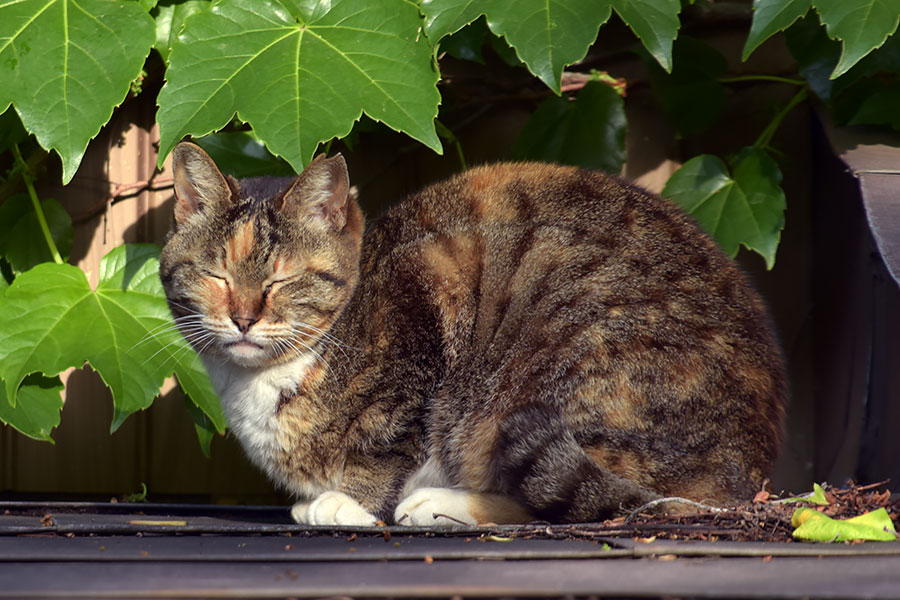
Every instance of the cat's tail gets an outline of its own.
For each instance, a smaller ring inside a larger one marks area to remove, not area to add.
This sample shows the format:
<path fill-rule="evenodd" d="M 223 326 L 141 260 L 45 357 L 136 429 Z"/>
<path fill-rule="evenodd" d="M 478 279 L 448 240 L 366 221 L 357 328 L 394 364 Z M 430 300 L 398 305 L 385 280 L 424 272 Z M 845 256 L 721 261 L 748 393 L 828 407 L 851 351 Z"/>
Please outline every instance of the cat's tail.
<path fill-rule="evenodd" d="M 608 519 L 624 508 L 634 508 L 658 498 L 658 494 L 601 467 L 587 455 L 557 411 L 547 404 L 527 404 L 506 416 L 501 425 L 494 459 L 495 475 L 501 491 L 522 503 L 535 517 L 552 522 L 588 522 Z"/>

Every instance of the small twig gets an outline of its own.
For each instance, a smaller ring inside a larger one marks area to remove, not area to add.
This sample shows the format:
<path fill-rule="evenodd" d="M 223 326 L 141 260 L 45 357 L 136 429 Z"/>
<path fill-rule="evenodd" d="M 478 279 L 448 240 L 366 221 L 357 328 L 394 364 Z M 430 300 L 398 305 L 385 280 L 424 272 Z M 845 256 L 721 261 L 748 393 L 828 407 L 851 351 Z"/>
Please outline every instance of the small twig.
<path fill-rule="evenodd" d="M 471 526 L 470 524 L 446 514 L 438 513 L 433 513 L 433 517 L 436 521 L 438 517 L 442 517 L 460 524 L 464 526 Z"/>
<path fill-rule="evenodd" d="M 630 513 L 625 519 L 623 523 L 627 525 L 630 521 L 643 511 L 653 508 L 661 504 L 670 503 L 684 504 L 713 512 L 723 512 L 727 509 L 708 505 L 681 497 L 667 497 L 651 501 L 639 507 Z"/>
<path fill-rule="evenodd" d="M 879 487 L 886 485 L 890 482 L 890 479 L 885 479 L 885 480 L 875 483 L 868 484 L 863 486 L 855 486 L 849 489 L 829 490 L 836 494 L 847 494 L 853 491 L 859 492 Z"/>
<path fill-rule="evenodd" d="M 120 184 L 115 187 L 110 194 L 111 199 L 114 201 L 119 198 L 125 196 L 127 192 L 137 191 L 134 193 L 140 193 L 144 191 L 154 191 L 168 188 L 174 185 L 174 179 L 170 177 L 168 178 L 156 179 L 152 177 L 146 180 L 125 184 Z"/>

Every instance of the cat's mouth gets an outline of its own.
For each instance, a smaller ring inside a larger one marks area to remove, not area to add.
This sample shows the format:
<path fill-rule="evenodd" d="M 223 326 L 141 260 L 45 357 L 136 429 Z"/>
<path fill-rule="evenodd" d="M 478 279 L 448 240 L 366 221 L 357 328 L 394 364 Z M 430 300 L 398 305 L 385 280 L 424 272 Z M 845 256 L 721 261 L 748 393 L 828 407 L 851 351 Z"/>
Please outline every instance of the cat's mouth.
<path fill-rule="evenodd" d="M 263 350 L 262 346 L 253 342 L 243 339 L 238 341 L 225 344 L 225 347 L 233 351 L 240 352 L 254 351 Z"/>
<path fill-rule="evenodd" d="M 263 346 L 250 341 L 246 339 L 242 339 L 237 341 L 226 343 L 224 347 L 230 357 L 231 360 L 246 366 L 255 365 L 259 361 L 267 358 L 267 354 Z"/>

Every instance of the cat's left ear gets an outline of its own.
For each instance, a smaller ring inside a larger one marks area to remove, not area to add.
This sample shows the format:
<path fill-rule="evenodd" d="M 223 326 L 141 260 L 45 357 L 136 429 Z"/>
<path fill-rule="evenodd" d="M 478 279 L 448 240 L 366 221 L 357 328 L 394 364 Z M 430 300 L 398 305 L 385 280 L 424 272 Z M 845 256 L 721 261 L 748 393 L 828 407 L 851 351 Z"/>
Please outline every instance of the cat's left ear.
<path fill-rule="evenodd" d="M 330 158 L 326 158 L 321 154 L 317 156 L 298 177 L 282 198 L 282 209 L 286 211 L 296 211 L 338 232 L 343 230 L 348 217 L 350 187 L 347 168 L 344 158 L 339 153 Z"/>

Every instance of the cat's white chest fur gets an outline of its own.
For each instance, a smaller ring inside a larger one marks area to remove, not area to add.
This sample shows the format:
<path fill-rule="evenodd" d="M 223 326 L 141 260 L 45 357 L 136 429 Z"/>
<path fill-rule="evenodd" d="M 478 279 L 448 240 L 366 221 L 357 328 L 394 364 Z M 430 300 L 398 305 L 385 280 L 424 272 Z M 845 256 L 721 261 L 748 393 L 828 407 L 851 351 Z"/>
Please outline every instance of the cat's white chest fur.
<path fill-rule="evenodd" d="M 279 445 L 278 436 L 279 425 L 277 415 L 282 392 L 286 390 L 294 390 L 303 379 L 316 357 L 304 354 L 289 362 L 267 368 L 250 368 L 242 367 L 210 357 L 205 360 L 208 373 L 220 400 L 230 427 L 240 442 L 251 461 L 264 470 L 269 476 L 279 479 L 275 469 L 278 454 L 283 450 Z"/>

